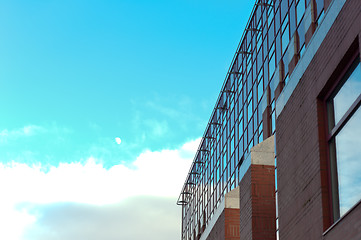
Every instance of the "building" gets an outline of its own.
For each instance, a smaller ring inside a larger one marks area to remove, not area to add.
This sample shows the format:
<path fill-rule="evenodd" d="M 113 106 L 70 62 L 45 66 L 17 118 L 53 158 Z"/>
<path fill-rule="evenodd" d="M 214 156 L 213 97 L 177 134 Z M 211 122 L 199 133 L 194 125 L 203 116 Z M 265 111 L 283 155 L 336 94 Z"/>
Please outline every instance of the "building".
<path fill-rule="evenodd" d="M 361 239 L 361 68 L 360 64 L 361 40 L 361 0 L 257 0 L 232 62 L 197 152 L 179 197 L 177 204 L 182 206 L 182 240 L 209 239 L 293 239 Z"/>

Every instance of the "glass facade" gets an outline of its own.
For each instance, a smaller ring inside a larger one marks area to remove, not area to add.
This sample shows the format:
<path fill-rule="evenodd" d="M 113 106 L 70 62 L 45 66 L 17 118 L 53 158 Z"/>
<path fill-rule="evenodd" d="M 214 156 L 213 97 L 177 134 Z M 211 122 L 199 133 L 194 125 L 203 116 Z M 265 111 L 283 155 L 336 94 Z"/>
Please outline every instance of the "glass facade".
<path fill-rule="evenodd" d="M 288 67 L 293 57 L 300 58 L 305 47 L 305 35 L 312 22 L 316 24 L 323 13 L 323 0 L 257 0 L 230 67 L 217 102 L 207 126 L 177 203 L 182 206 L 182 240 L 195 239 L 208 224 L 218 206 L 226 193 L 238 186 L 240 179 L 239 168 L 252 147 L 265 139 L 276 131 L 275 121 L 276 117 L 275 108 L 275 91 L 278 86 L 287 83 L 289 72 Z M 317 9 L 317 14 L 310 14 L 311 10 Z"/>

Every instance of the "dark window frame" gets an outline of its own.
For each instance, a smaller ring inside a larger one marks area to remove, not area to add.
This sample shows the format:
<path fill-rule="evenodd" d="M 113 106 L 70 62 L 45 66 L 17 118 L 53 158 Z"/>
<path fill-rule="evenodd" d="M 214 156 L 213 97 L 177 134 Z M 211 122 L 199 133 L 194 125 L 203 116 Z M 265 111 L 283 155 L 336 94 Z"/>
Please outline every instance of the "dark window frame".
<path fill-rule="evenodd" d="M 353 115 L 361 106 L 361 95 L 357 98 L 354 101 L 349 107 L 340 120 L 334 125 L 334 117 L 333 106 L 328 102 L 334 98 L 356 68 L 361 62 L 360 53 L 358 49 L 349 57 L 349 61 L 343 64 L 342 68 L 332 86 L 330 86 L 329 90 L 325 96 L 323 101 L 324 117 L 326 128 L 325 130 L 326 136 L 328 171 L 328 180 L 330 211 L 331 224 L 336 222 L 345 215 L 340 216 L 340 212 L 338 188 L 338 184 L 337 165 L 335 139 L 337 135 L 348 122 Z"/>

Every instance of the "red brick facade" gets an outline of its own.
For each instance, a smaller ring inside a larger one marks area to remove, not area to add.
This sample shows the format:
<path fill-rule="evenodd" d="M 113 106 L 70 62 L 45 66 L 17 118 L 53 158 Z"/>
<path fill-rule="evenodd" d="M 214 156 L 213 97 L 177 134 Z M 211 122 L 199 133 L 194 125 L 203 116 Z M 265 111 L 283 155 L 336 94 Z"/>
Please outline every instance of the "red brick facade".
<path fill-rule="evenodd" d="M 240 210 L 238 209 L 234 209 L 226 208 L 225 211 L 225 240 L 239 240 L 240 236 Z"/>
<path fill-rule="evenodd" d="M 275 229 L 276 229 L 275 222 L 275 188 L 274 181 L 275 177 L 274 172 L 274 166 L 268 165 L 251 164 L 251 165 L 243 177 L 239 187 L 240 191 L 239 196 L 240 208 L 225 208 L 219 216 L 206 239 L 209 240 L 237 240 L 241 239 L 264 240 L 276 240 Z"/>
<path fill-rule="evenodd" d="M 237 207 L 237 209 L 231 208 L 225 208 L 222 212 L 212 229 L 209 235 L 207 236 L 207 240 L 239 240 L 240 238 L 240 211 Z"/>
<path fill-rule="evenodd" d="M 240 184 L 240 194 L 241 238 L 239 239 L 266 240 L 272 240 L 276 239 L 276 233 L 275 218 L 276 220 L 275 203 L 274 166 L 260 165 L 252 164 L 244 176 Z"/>
<path fill-rule="evenodd" d="M 351 211 L 334 224 L 331 218 L 331 212 L 329 186 L 329 171 L 327 151 L 327 144 L 325 138 L 325 115 L 322 103 L 327 92 L 355 53 L 360 55 L 361 23 L 361 0 L 347 0 L 341 11 L 297 85 L 291 96 L 285 105 L 276 122 L 277 130 L 276 144 L 277 152 L 279 204 L 279 234 L 281 240 L 314 239 L 361 239 L 361 204 L 356 205 Z"/>

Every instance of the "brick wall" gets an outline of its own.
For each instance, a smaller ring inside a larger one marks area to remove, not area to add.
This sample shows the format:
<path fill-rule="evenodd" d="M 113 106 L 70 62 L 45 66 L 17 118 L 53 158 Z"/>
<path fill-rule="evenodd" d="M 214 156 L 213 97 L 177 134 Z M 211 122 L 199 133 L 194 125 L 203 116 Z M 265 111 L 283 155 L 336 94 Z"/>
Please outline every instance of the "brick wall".
<path fill-rule="evenodd" d="M 251 165 L 252 177 L 252 218 L 253 238 L 251 239 L 258 240 L 274 240 L 276 236 L 276 231 L 275 221 L 276 217 L 275 212 L 275 171 L 274 166 L 259 165 L 253 164 Z"/>
<path fill-rule="evenodd" d="M 275 203 L 274 166 L 252 164 L 243 177 L 240 183 L 240 216 L 241 222 L 240 235 L 240 239 L 267 240 L 272 240 L 276 239 L 275 224 Z"/>
<path fill-rule="evenodd" d="M 251 199 L 252 194 L 251 175 L 251 168 L 249 168 L 243 177 L 240 183 L 240 213 L 241 211 L 240 218 L 240 233 L 241 239 L 252 239 L 252 202 L 251 204 L 252 197 Z"/>
<path fill-rule="evenodd" d="M 344 6 L 313 59 L 303 75 L 276 122 L 277 130 L 276 144 L 277 148 L 278 181 L 279 201 L 279 232 L 281 240 L 314 239 L 359 239 L 361 229 L 360 218 L 355 221 L 356 216 L 361 216 L 361 207 L 355 208 L 353 213 L 341 219 L 342 223 L 323 235 L 324 231 L 331 226 L 328 190 L 327 167 L 325 143 L 322 132 L 324 119 L 320 113 L 320 99 L 328 87 L 332 84 L 333 76 L 347 55 L 349 50 L 359 43 L 358 37 L 361 32 L 361 0 L 347 0 Z M 347 231 L 350 223 L 353 227 L 354 231 Z M 342 237 L 347 234 L 348 238 Z"/>
<path fill-rule="evenodd" d="M 225 218 L 225 240 L 239 240 L 240 238 L 240 209 L 235 209 L 227 208 L 224 210 Z"/>
<path fill-rule="evenodd" d="M 208 234 L 207 240 L 239 240 L 240 238 L 239 231 L 240 233 L 240 209 L 234 208 L 225 208 L 222 212 L 212 229 L 209 235 Z"/>
<path fill-rule="evenodd" d="M 361 204 L 360 202 L 357 206 L 344 217 L 345 220 L 342 219 L 342 220 L 338 222 L 327 231 L 324 235 L 324 239 L 327 240 L 338 240 L 342 239 L 353 240 L 360 240 L 361 238 L 361 225 L 360 216 L 361 208 Z"/>

